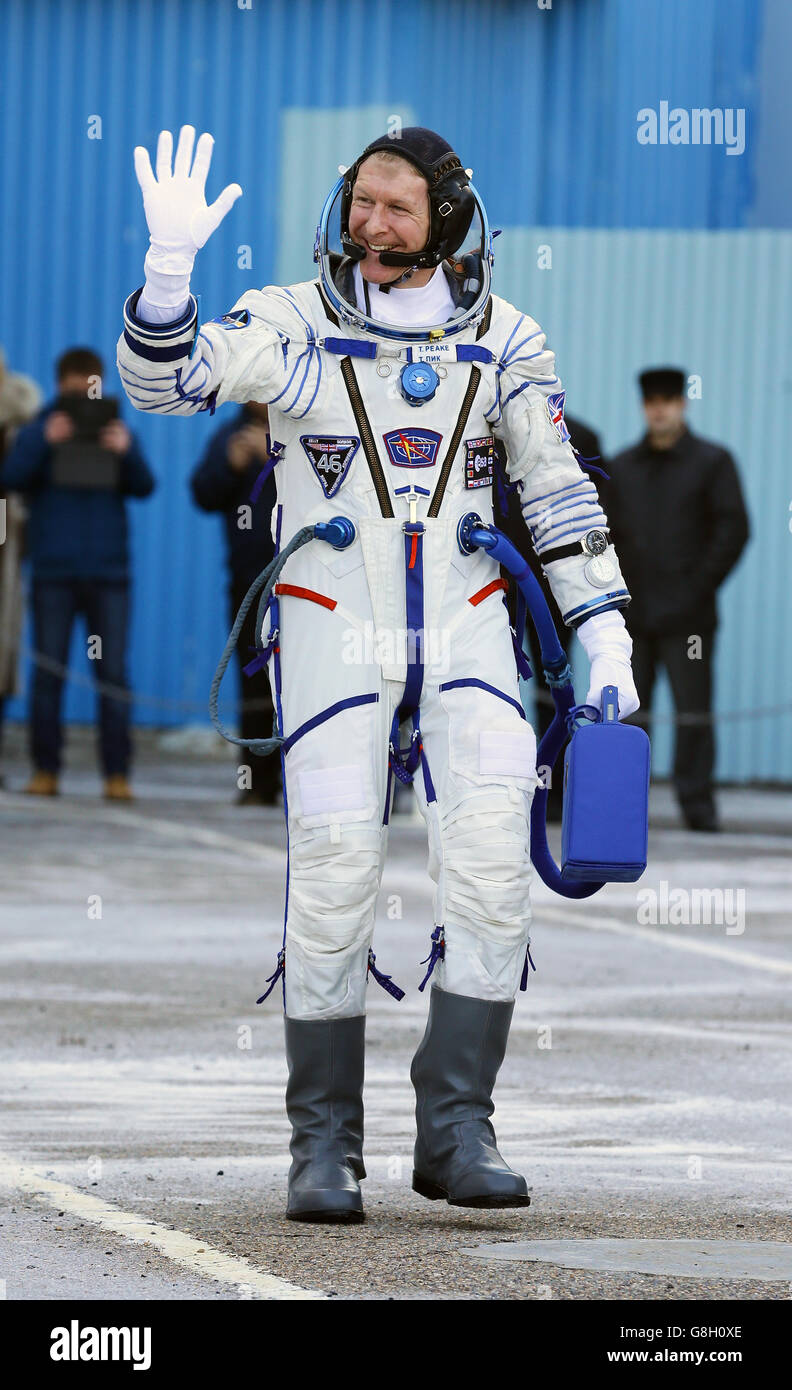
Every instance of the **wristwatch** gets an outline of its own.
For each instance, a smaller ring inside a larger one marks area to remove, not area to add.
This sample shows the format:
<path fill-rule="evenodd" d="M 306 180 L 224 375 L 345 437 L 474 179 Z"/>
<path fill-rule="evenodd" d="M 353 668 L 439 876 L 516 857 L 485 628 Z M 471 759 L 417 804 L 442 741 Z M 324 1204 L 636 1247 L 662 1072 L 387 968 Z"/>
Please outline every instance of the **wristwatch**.
<path fill-rule="evenodd" d="M 584 575 L 596 587 L 606 588 L 616 578 L 618 567 L 614 556 L 606 554 L 610 541 L 610 530 L 597 528 L 589 531 L 578 541 L 543 552 L 539 558 L 543 567 L 555 561 L 582 554 L 589 557 L 588 562 L 584 567 Z"/>

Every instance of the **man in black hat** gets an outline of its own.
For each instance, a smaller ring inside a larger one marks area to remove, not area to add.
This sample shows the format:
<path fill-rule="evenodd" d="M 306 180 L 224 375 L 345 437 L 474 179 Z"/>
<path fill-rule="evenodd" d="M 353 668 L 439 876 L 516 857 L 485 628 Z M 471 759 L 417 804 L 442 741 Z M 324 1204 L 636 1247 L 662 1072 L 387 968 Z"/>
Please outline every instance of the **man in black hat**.
<path fill-rule="evenodd" d="M 635 722 L 646 723 L 658 665 L 667 669 L 677 716 L 673 781 L 687 827 L 710 832 L 719 829 L 712 788 L 715 747 L 712 717 L 712 659 L 717 622 L 716 591 L 736 563 L 749 537 L 749 524 L 735 461 L 727 449 L 694 435 L 685 424 L 685 375 L 680 369 L 667 367 L 645 370 L 639 377 L 648 432 L 637 444 L 617 455 L 609 465 L 610 481 L 599 488 L 632 601 L 625 616 L 633 642 L 633 666 L 642 712 Z"/>

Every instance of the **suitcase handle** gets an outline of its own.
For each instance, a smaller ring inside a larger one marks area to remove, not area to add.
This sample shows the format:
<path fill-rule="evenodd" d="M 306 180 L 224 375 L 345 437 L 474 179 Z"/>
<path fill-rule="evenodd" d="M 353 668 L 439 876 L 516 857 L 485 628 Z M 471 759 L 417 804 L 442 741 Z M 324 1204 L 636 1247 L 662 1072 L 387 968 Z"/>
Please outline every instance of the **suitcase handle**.
<path fill-rule="evenodd" d="M 618 690 L 616 686 L 610 685 L 602 688 L 601 697 L 601 710 L 590 704 L 575 705 L 567 712 L 566 721 L 570 735 L 585 723 L 600 723 L 613 724 L 618 723 Z"/>
<path fill-rule="evenodd" d="M 610 724 L 618 723 L 618 688 L 614 685 L 609 685 L 602 688 L 601 697 L 601 711 L 600 722 Z"/>

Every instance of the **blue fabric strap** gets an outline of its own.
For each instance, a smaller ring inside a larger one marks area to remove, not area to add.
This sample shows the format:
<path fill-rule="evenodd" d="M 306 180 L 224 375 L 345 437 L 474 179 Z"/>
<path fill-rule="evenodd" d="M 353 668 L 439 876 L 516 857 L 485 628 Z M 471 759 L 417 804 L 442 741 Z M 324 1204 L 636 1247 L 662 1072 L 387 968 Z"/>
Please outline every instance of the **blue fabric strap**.
<path fill-rule="evenodd" d="M 423 744 L 421 742 L 421 765 L 424 781 L 424 785 L 427 804 L 430 804 L 436 801 L 436 794 L 430 770 L 429 764 Z M 417 714 L 415 720 L 417 724 Z"/>
<path fill-rule="evenodd" d="M 527 990 L 527 986 L 529 975 L 529 963 L 532 970 L 536 972 L 536 967 L 532 959 L 529 944 L 526 949 L 526 956 L 519 988 L 523 992 Z"/>
<path fill-rule="evenodd" d="M 490 364 L 496 360 L 494 354 L 488 349 L 475 344 L 469 345 L 459 345 L 456 349 L 456 357 L 458 362 L 478 362 Z"/>
<path fill-rule="evenodd" d="M 281 451 L 283 446 L 278 443 L 271 445 L 271 450 L 267 460 L 255 480 L 249 498 L 249 504 L 255 505 L 267 480 L 282 457 Z"/>
<path fill-rule="evenodd" d="M 422 759 L 423 747 L 419 723 L 419 711 L 413 714 L 413 730 L 408 748 L 402 749 L 400 745 L 400 730 L 399 710 L 394 715 L 391 730 L 389 746 L 389 770 L 405 785 L 411 785 L 418 766 Z"/>
<path fill-rule="evenodd" d="M 348 698 L 337 702 L 306 721 L 293 733 L 283 741 L 282 752 L 286 755 L 296 742 L 307 733 L 333 717 L 345 709 L 378 702 L 379 698 L 379 693 L 371 693 Z"/>
<path fill-rule="evenodd" d="M 527 603 L 522 591 L 518 588 L 517 596 L 515 624 L 511 631 L 515 657 L 518 671 L 521 678 L 526 681 L 532 678 L 532 671 L 529 660 L 523 648 L 523 643 L 526 627 Z"/>
<path fill-rule="evenodd" d="M 424 601 L 423 596 L 423 549 L 424 527 L 421 522 L 406 522 L 404 526 L 406 592 L 406 623 L 408 647 L 405 685 L 401 701 L 394 715 L 390 739 L 390 764 L 395 775 L 406 784 L 410 784 L 421 758 L 422 746 L 418 717 L 418 712 L 423 684 Z M 411 716 L 413 720 L 413 728 L 409 748 L 403 752 L 400 747 L 399 730 L 400 724 Z"/>
<path fill-rule="evenodd" d="M 377 344 L 373 342 L 368 342 L 357 339 L 347 339 L 330 337 L 322 339 L 322 345 L 324 349 L 336 355 L 374 359 L 377 355 Z"/>
<path fill-rule="evenodd" d="M 431 939 L 432 943 L 430 953 L 421 963 L 428 963 L 428 969 L 419 987 L 419 991 L 422 991 L 430 978 L 438 961 L 444 958 L 445 948 L 444 930 L 442 925 L 437 925 L 432 934 Z"/>
<path fill-rule="evenodd" d="M 406 621 L 408 648 L 408 664 L 404 691 L 399 710 L 400 723 L 419 707 L 423 680 L 424 606 L 423 597 L 423 548 L 424 528 L 421 522 L 412 523 L 407 522 L 404 527 L 406 591 Z"/>
<path fill-rule="evenodd" d="M 392 977 L 381 972 L 376 967 L 376 958 L 375 954 L 371 948 L 369 948 L 368 959 L 368 971 L 382 988 L 398 1001 L 404 998 L 406 992 L 393 982 Z"/>
<path fill-rule="evenodd" d="M 248 678 L 258 671 L 266 667 L 270 659 L 279 635 L 277 629 L 271 636 L 267 645 L 263 650 L 258 651 L 255 657 L 243 667 L 243 674 Z"/>
<path fill-rule="evenodd" d="M 470 677 L 457 679 L 441 684 L 439 690 L 443 691 L 451 689 L 467 687 L 475 687 L 483 689 L 510 704 L 516 709 L 522 718 L 526 719 L 525 711 L 519 702 L 493 686 L 477 678 Z"/>
<path fill-rule="evenodd" d="M 386 826 L 390 823 L 391 793 L 393 772 L 391 764 L 389 760 L 385 797 L 385 801 L 382 825 Z"/>
<path fill-rule="evenodd" d="M 279 978 L 284 977 L 284 991 L 285 989 L 285 947 L 278 951 L 276 971 L 265 982 L 269 984 L 269 988 L 257 999 L 256 1003 L 259 1004 L 265 1001 L 273 991 Z"/>

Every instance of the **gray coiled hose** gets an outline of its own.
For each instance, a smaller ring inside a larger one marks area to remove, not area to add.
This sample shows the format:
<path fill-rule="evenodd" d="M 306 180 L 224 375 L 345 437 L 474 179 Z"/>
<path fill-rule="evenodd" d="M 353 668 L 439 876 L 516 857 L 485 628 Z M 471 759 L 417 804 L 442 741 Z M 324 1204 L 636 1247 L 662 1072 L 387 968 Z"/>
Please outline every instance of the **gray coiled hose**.
<path fill-rule="evenodd" d="M 209 711 L 214 727 L 230 743 L 247 748 L 257 756 L 266 756 L 280 749 L 285 740 L 277 735 L 264 739 L 243 739 L 228 732 L 220 719 L 218 708 L 220 686 L 231 657 L 236 647 L 242 627 L 255 599 L 260 594 L 256 627 L 256 646 L 262 649 L 261 631 L 267 606 L 280 571 L 289 557 L 296 551 L 314 538 L 316 533 L 316 526 L 307 526 L 300 529 L 251 585 L 240 607 L 211 684 L 209 699 Z"/>

